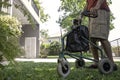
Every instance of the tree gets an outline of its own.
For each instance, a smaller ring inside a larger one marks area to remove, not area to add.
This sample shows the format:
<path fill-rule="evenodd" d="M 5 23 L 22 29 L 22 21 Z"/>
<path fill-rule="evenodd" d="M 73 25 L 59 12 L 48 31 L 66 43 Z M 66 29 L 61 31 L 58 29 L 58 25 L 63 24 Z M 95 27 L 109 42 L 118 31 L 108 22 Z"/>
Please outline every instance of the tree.
<path fill-rule="evenodd" d="M 40 57 L 45 58 L 47 57 L 48 53 L 48 48 L 49 44 L 46 44 L 44 43 L 48 37 L 48 30 L 41 29 L 40 32 Z"/>
<path fill-rule="evenodd" d="M 5 15 L 3 14 L 8 14 L 1 10 L 2 6 L 3 7 L 9 8 L 7 7 L 12 6 L 7 2 L 10 0 L 3 0 L 5 1 L 0 0 L 0 14 Z"/>
<path fill-rule="evenodd" d="M 64 28 L 68 30 L 70 27 L 68 27 L 72 25 L 72 23 L 71 23 L 74 18 L 78 18 L 78 17 L 83 10 L 84 7 L 86 3 L 85 4 L 86 0 L 60 0 L 61 2 L 61 6 L 60 6 L 58 11 L 60 11 L 64 12 L 63 16 L 60 17 L 58 21 L 58 22 L 62 28 Z M 111 12 L 111 16 L 110 19 L 111 17 L 110 23 L 111 21 L 110 28 L 113 29 L 114 27 L 112 22 L 114 18 L 112 13 Z M 87 26 L 88 24 L 88 18 L 83 18 L 83 24 Z M 111 4 L 112 4 L 111 0 L 108 0 L 108 3 Z"/>
<path fill-rule="evenodd" d="M 41 45 L 44 41 L 44 40 L 48 38 L 48 30 L 46 30 L 42 29 L 41 31 L 40 29 L 40 39 Z"/>
<path fill-rule="evenodd" d="M 40 11 L 40 15 L 39 13 L 40 17 L 40 21 L 45 22 L 46 22 L 49 17 L 49 15 L 44 13 L 44 11 L 43 7 L 42 7 L 40 2 L 38 1 L 40 0 L 34 0 L 34 1 L 36 5 Z"/>
<path fill-rule="evenodd" d="M 40 33 L 42 37 L 47 38 L 48 38 L 48 30 L 46 30 L 42 29 L 41 31 L 40 29 Z"/>

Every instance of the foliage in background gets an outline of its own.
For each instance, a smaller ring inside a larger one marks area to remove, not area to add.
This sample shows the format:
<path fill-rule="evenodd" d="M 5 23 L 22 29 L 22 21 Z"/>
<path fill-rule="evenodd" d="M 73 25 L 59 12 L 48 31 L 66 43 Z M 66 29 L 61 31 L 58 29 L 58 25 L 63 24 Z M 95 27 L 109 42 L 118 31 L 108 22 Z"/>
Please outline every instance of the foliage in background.
<path fill-rule="evenodd" d="M 45 38 L 48 38 L 48 30 L 41 29 L 40 32 L 41 36 Z"/>
<path fill-rule="evenodd" d="M 43 42 L 40 46 L 40 57 L 43 58 L 47 58 L 49 51 L 49 44 L 44 44 Z"/>
<path fill-rule="evenodd" d="M 60 17 L 58 21 L 58 22 L 62 28 L 64 28 L 68 30 L 72 24 L 72 21 L 73 19 L 78 17 L 83 8 L 85 4 L 85 1 L 83 0 L 60 0 L 61 2 L 61 6 L 60 6 L 58 11 L 63 11 L 64 12 L 63 16 Z"/>
<path fill-rule="evenodd" d="M 81 12 L 82 12 L 86 3 L 85 1 L 87 0 L 59 0 L 61 1 L 61 5 L 58 11 L 63 12 L 65 12 L 62 14 L 64 15 L 60 17 L 58 21 L 58 22 L 62 28 L 64 28 L 68 30 L 69 30 L 69 29 L 72 24 L 72 20 L 79 17 Z M 110 28 L 113 29 L 114 27 L 112 22 L 114 19 L 113 14 L 111 12 L 110 23 L 111 21 Z M 86 17 L 84 18 L 83 19 L 83 24 L 87 26 L 88 26 L 88 18 Z M 108 3 L 111 4 L 112 4 L 111 0 L 108 0 Z"/>
<path fill-rule="evenodd" d="M 47 57 L 49 55 L 57 55 L 60 51 L 61 46 L 59 42 L 55 41 L 54 41 L 49 44 L 50 43 L 46 43 L 48 36 L 49 38 L 48 34 L 48 30 L 46 30 L 42 29 L 40 32 L 41 37 L 40 40 L 41 41 L 40 48 L 40 56 L 43 57 Z"/>
<path fill-rule="evenodd" d="M 17 56 L 21 54 L 23 52 L 21 48 L 20 49 L 19 41 L 19 37 L 20 37 L 22 32 L 21 27 L 22 27 L 18 20 L 14 17 L 12 17 L 8 15 L 0 15 L 0 51 L 3 56 L 8 60 L 12 60 Z"/>
<path fill-rule="evenodd" d="M 1 11 L 1 7 L 7 8 L 11 6 L 8 2 L 10 0 L 3 0 L 5 1 L 0 0 L 0 14 L 8 14 L 3 11 Z"/>
<path fill-rule="evenodd" d="M 48 35 L 48 30 L 46 30 L 42 29 L 41 31 L 40 29 L 40 57 L 42 58 L 46 58 L 48 55 L 48 50 L 49 44 L 45 44 L 45 41 L 47 41 Z"/>
<path fill-rule="evenodd" d="M 24 15 L 26 18 L 27 16 L 27 19 L 32 26 L 33 28 L 35 25 L 35 24 L 34 20 L 29 12 L 29 11 L 26 10 L 25 7 L 22 6 L 15 3 L 14 2 L 15 7 L 21 11 Z"/>
<path fill-rule="evenodd" d="M 61 48 L 61 44 L 57 41 L 54 41 L 50 43 L 49 50 L 49 55 L 58 55 L 60 52 Z"/>
<path fill-rule="evenodd" d="M 46 41 L 49 36 L 48 35 L 48 30 L 41 29 L 40 32 L 40 43 L 42 44 Z"/>
<path fill-rule="evenodd" d="M 44 8 L 42 7 L 40 2 L 38 1 L 40 0 L 33 0 L 35 3 L 37 7 L 40 11 L 40 15 L 39 13 L 40 17 L 40 19 L 42 22 L 46 22 L 49 17 L 49 15 L 44 13 Z"/>
<path fill-rule="evenodd" d="M 42 43 L 40 47 L 40 57 L 46 58 L 49 54 L 50 56 L 53 55 L 58 55 L 60 52 L 61 48 L 61 44 L 59 42 L 55 41 L 54 41 L 49 44 Z"/>

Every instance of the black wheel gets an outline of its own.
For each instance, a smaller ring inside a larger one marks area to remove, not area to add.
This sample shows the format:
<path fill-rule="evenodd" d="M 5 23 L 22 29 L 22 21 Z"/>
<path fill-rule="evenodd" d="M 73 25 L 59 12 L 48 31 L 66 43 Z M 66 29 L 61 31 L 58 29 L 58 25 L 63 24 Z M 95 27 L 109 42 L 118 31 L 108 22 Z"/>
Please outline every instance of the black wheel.
<path fill-rule="evenodd" d="M 64 78 L 68 76 L 70 72 L 70 67 L 67 61 L 61 61 L 63 62 L 59 62 L 57 67 L 57 71 L 60 77 L 64 77 Z"/>
<path fill-rule="evenodd" d="M 108 59 L 107 58 L 100 60 L 100 61 L 98 65 L 98 68 L 100 72 L 104 74 L 108 74 L 112 72 L 113 70 L 113 63 Z"/>
<path fill-rule="evenodd" d="M 76 59 L 75 64 L 76 69 L 77 68 L 81 68 L 81 67 L 85 66 L 85 62 L 82 58 L 80 59 Z"/>

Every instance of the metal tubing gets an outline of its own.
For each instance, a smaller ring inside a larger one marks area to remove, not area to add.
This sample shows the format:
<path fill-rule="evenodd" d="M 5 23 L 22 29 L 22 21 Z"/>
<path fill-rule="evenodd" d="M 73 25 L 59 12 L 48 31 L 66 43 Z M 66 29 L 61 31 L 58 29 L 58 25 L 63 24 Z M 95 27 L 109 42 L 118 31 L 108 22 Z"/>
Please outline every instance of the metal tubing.
<path fill-rule="evenodd" d="M 104 58 L 103 52 L 101 48 L 93 43 L 82 36 L 83 39 L 87 41 L 94 46 L 100 51 L 101 57 L 102 58 Z"/>

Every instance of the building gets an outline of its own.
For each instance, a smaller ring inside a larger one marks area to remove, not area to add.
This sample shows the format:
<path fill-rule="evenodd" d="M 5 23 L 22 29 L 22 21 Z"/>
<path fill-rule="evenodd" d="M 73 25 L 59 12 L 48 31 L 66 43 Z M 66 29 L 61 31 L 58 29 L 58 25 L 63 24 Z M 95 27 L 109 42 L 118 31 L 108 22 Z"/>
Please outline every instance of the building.
<path fill-rule="evenodd" d="M 22 24 L 22 28 L 23 32 L 24 32 L 20 38 L 20 42 L 22 49 L 23 47 L 25 51 L 25 55 L 23 55 L 27 58 L 34 58 L 38 57 L 40 50 L 39 52 L 40 46 L 39 36 L 40 32 L 39 34 L 40 26 L 39 11 L 39 10 L 35 4 L 34 0 L 1 0 L 4 1 L 8 1 L 11 5 L 10 7 L 6 8 L 2 7 L 1 10 L 5 12 L 7 12 L 12 16 L 14 16 L 18 18 L 18 19 Z M 22 11 L 26 11 L 31 16 L 33 21 L 34 21 L 35 25 L 33 28 L 32 26 L 28 20 L 28 17 L 24 15 Z M 20 7 L 21 9 L 16 8 L 16 5 Z"/>
<path fill-rule="evenodd" d="M 52 42 L 56 41 L 61 43 L 61 34 L 60 33 L 56 33 L 50 36 L 46 39 L 45 38 L 44 43 L 49 44 Z"/>

